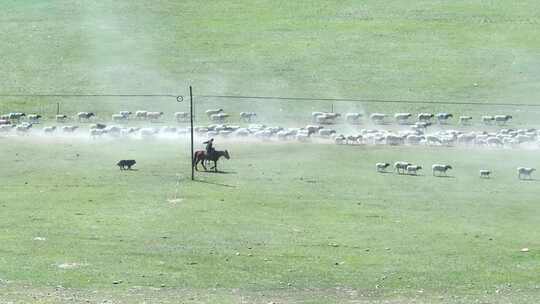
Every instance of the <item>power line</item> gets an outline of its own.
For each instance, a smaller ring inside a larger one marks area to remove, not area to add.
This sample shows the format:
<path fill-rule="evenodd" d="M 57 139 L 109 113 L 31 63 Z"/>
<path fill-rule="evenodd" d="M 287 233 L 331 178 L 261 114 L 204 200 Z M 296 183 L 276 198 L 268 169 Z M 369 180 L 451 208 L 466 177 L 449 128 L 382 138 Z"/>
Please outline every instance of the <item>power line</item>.
<path fill-rule="evenodd" d="M 303 101 L 320 101 L 343 102 L 379 103 L 394 103 L 417 104 L 430 104 L 453 105 L 493 106 L 522 107 L 540 107 L 540 104 L 522 103 L 502 103 L 484 102 L 472 101 L 468 102 L 464 101 L 444 101 L 428 100 L 384 99 L 343 98 L 309 97 L 266 96 L 234 95 L 194 95 L 194 97 L 205 98 L 236 99 L 261 100 L 280 100 Z M 0 94 L 0 97 L 15 97 L 19 98 L 23 97 L 36 98 L 64 98 L 77 97 L 88 98 L 95 97 L 122 98 L 175 98 L 179 102 L 184 101 L 184 96 L 177 94 L 31 94 L 26 93 L 22 94 Z"/>
<path fill-rule="evenodd" d="M 176 98 L 178 102 L 183 101 L 183 95 L 167 94 L 0 94 L 0 97 L 15 97 L 20 98 L 24 97 L 35 98 L 63 98 L 80 97 L 84 98 L 95 97 L 121 98 L 136 98 L 134 97 L 151 98 L 157 97 L 164 98 Z"/>
<path fill-rule="evenodd" d="M 465 102 L 437 101 L 415 100 L 400 100 L 370 99 L 348 98 L 335 98 L 313 97 L 294 97 L 272 96 L 254 96 L 232 95 L 198 95 L 195 97 L 210 98 L 237 99 L 249 99 L 272 100 L 287 100 L 310 101 L 332 101 L 375 103 L 398 103 L 421 104 L 433 104 L 456 105 L 469 105 L 492 106 L 517 106 L 540 107 L 540 104 L 516 103 L 502 103 L 480 102 Z"/>

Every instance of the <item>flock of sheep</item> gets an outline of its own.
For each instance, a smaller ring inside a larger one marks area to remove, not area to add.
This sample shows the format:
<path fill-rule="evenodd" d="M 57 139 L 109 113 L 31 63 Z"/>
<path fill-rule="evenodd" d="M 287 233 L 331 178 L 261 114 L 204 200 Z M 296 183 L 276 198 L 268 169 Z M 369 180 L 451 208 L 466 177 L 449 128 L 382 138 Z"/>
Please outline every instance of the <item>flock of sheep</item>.
<path fill-rule="evenodd" d="M 514 147 L 523 145 L 540 147 L 540 131 L 532 128 L 526 129 L 502 128 L 497 131 L 466 131 L 438 128 L 431 130 L 434 121 L 439 125 L 447 125 L 453 115 L 449 113 L 421 113 L 416 115 L 417 121 L 413 123 L 409 121 L 414 116 L 410 113 L 397 113 L 393 116 L 398 125 L 409 124 L 410 128 L 402 128 L 398 130 L 388 130 L 384 128 L 366 128 L 356 131 L 352 134 L 343 133 L 333 128 L 332 124 L 336 124 L 342 116 L 340 113 L 314 112 L 311 115 L 312 124 L 303 127 L 289 128 L 251 123 L 257 119 L 257 114 L 253 112 L 241 112 L 238 117 L 242 123 L 249 123 L 249 126 L 229 125 L 224 123 L 232 116 L 221 109 L 210 109 L 205 112 L 211 125 L 194 127 L 194 131 L 201 137 L 248 137 L 265 140 L 293 140 L 305 143 L 314 139 L 332 141 L 337 144 L 403 145 L 451 146 L 456 145 L 498 147 Z M 96 123 L 90 127 L 89 135 L 93 138 L 109 135 L 114 137 L 137 134 L 147 137 L 163 134 L 183 136 L 189 132 L 189 127 L 127 127 L 124 123 L 130 121 L 145 122 L 161 122 L 164 117 L 164 112 L 138 110 L 134 112 L 122 111 L 111 115 L 112 126 Z M 9 113 L 0 116 L 0 134 L 11 134 L 28 135 L 43 118 L 40 114 Z M 79 112 L 72 118 L 65 115 L 56 115 L 54 120 L 62 126 L 47 126 L 42 128 L 43 134 L 73 133 L 79 129 L 79 125 L 64 125 L 67 123 L 77 121 L 78 123 L 89 122 L 96 120 L 95 112 Z M 495 116 L 483 116 L 481 120 L 484 124 L 504 124 L 513 117 L 509 115 L 497 115 Z M 346 113 L 344 122 L 348 124 L 358 124 L 364 116 L 362 113 Z M 174 119 L 179 123 L 184 123 L 190 120 L 189 112 L 175 112 Z M 373 113 L 368 117 L 377 124 L 383 123 L 388 115 L 380 113 Z M 472 117 L 462 115 L 459 119 L 460 124 L 470 124 Z M 350 130 L 355 128 L 345 127 Z"/>
<path fill-rule="evenodd" d="M 361 129 L 353 135 L 341 134 L 330 126 L 339 122 L 342 115 L 338 113 L 313 112 L 311 117 L 313 124 L 296 128 L 288 128 L 251 123 L 258 117 L 255 112 L 240 112 L 239 117 L 242 122 L 251 124 L 244 126 L 223 124 L 231 117 L 221 109 L 210 109 L 205 112 L 211 124 L 207 126 L 198 126 L 193 129 L 196 135 L 207 138 L 216 137 L 256 138 L 262 140 L 272 140 L 308 142 L 314 139 L 331 141 L 338 145 L 350 144 L 354 145 L 365 144 L 406 145 L 435 145 L 441 146 L 464 145 L 487 146 L 492 147 L 515 146 L 523 144 L 535 144 L 540 147 L 540 131 L 532 128 L 525 129 L 502 128 L 497 131 L 474 131 L 444 130 L 440 128 L 432 133 L 428 131 L 434 120 L 437 125 L 447 125 L 453 115 L 449 113 L 421 113 L 416 115 L 417 121 L 411 123 L 412 113 L 395 113 L 394 118 L 398 125 L 410 125 L 409 129 L 395 131 L 383 129 Z M 66 115 L 56 115 L 55 120 L 61 126 L 49 125 L 40 128 L 43 135 L 72 134 L 82 129 L 78 126 L 65 123 L 76 121 L 80 123 L 92 122 L 87 130 L 91 139 L 107 136 L 113 138 L 138 136 L 142 138 L 152 138 L 160 135 L 173 136 L 185 136 L 191 130 L 186 127 L 165 126 L 159 127 L 127 127 L 124 123 L 130 120 L 156 122 L 163 118 L 164 112 L 146 111 L 139 110 L 134 112 L 124 110 L 111 115 L 111 121 L 118 124 L 109 125 L 95 122 L 95 112 L 79 112 L 71 119 Z M 36 127 L 43 118 L 38 114 L 15 113 L 0 115 L 0 135 L 4 134 L 29 135 Z M 398 174 L 416 175 L 422 166 L 406 162 L 396 162 L 393 167 Z M 497 115 L 495 116 L 483 116 L 480 121 L 486 125 L 504 125 L 513 117 L 509 115 Z M 364 115 L 359 113 L 345 113 L 345 124 L 359 124 Z M 450 165 L 434 164 L 431 169 L 434 176 L 441 176 L 451 169 Z M 373 113 L 368 117 L 376 124 L 387 124 L 387 114 Z M 518 169 L 518 179 L 530 179 L 535 169 L 522 167 Z M 190 115 L 186 112 L 175 112 L 174 117 L 177 122 L 182 123 L 189 121 Z M 473 118 L 461 115 L 458 122 L 462 125 L 470 125 Z M 385 172 L 390 165 L 389 163 L 376 163 L 377 172 Z M 483 169 L 479 171 L 480 178 L 490 178 L 491 170 Z"/>
<path fill-rule="evenodd" d="M 419 171 L 423 169 L 422 165 L 411 164 L 413 163 L 402 161 L 396 161 L 393 166 L 396 173 L 400 174 L 417 175 Z M 432 170 L 432 175 L 440 177 L 443 176 L 447 176 L 447 171 L 453 169 L 451 165 L 443 164 L 433 164 L 431 168 Z M 523 180 L 532 179 L 532 173 L 537 170 L 534 168 L 518 167 L 517 170 L 518 175 L 518 179 Z M 377 172 L 382 173 L 387 173 L 387 169 L 390 167 L 390 163 L 384 162 L 380 162 L 375 165 Z M 488 169 L 480 169 L 479 172 L 479 178 L 490 178 L 492 171 Z"/>

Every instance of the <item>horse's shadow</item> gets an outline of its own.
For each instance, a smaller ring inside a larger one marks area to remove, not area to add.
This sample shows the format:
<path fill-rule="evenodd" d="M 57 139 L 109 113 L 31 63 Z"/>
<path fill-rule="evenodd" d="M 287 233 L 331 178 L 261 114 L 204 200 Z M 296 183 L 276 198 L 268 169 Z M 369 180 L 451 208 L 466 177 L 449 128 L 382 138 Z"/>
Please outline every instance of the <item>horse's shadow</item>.
<path fill-rule="evenodd" d="M 220 186 L 231 188 L 236 188 L 236 186 L 225 184 L 215 182 L 204 180 L 197 180 L 196 178 L 195 182 L 203 183 L 208 184 Z"/>
<path fill-rule="evenodd" d="M 216 170 L 218 171 L 211 170 L 208 170 L 204 171 L 197 171 L 200 172 L 204 173 L 219 174 L 237 174 L 237 172 L 231 171 L 226 171 Z"/>

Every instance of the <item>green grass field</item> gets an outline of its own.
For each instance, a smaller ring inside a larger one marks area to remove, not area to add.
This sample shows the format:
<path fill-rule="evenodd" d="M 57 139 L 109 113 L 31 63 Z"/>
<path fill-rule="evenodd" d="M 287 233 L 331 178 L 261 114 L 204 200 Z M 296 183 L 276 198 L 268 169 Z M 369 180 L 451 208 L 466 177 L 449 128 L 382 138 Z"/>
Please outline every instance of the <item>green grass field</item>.
<path fill-rule="evenodd" d="M 540 167 L 538 151 L 441 148 L 354 147 L 329 145 L 218 142 L 218 147 L 230 149 L 233 158 L 220 164 L 227 174 L 201 173 L 197 182 L 189 181 L 188 141 L 98 141 L 26 138 L 0 138 L 0 303 L 104 303 L 404 303 L 535 303 L 540 299 L 540 241 L 538 203 L 539 181 L 519 182 L 514 169 L 518 166 Z M 540 104 L 539 2 L 535 1 L 354 1 L 99 1 L 8 1 L 2 1 L 0 28 L 4 34 L 0 49 L 0 94 L 51 93 L 144 94 L 186 94 L 187 85 L 194 85 L 196 95 L 223 94 L 464 102 L 486 102 L 485 106 L 393 103 L 388 104 L 335 102 L 335 111 L 399 112 L 446 111 L 458 115 L 513 114 L 515 126 L 539 126 L 540 107 L 490 107 L 493 102 Z M 170 114 L 187 106 L 166 98 L 64 98 L 0 97 L 0 112 L 26 111 L 54 115 L 58 101 L 64 114 L 94 110 L 103 119 L 117 110 L 146 108 Z M 218 106 L 231 112 L 258 111 L 263 122 L 297 126 L 308 122 L 310 111 L 329 111 L 329 102 L 220 100 L 200 97 L 196 98 L 197 124 L 204 124 L 203 110 Z M 375 162 L 407 160 L 429 167 L 436 162 L 453 164 L 450 178 L 433 178 L 429 169 L 417 177 L 375 173 Z M 138 171 L 121 172 L 113 165 L 121 158 L 136 158 Z M 477 178 L 479 168 L 491 168 L 495 175 L 487 181 Z"/>
<path fill-rule="evenodd" d="M 201 173 L 199 182 L 188 181 L 189 162 L 185 144 L 161 142 L 153 144 L 130 142 L 116 144 L 35 142 L 22 139 L 3 143 L 2 158 L 2 278 L 10 281 L 1 287 L 16 290 L 7 299 L 28 299 L 26 285 L 42 295 L 61 285 L 67 295 L 75 294 L 95 300 L 106 299 L 108 293 L 134 300 L 141 292 L 145 297 L 164 300 L 173 295 L 187 302 L 204 302 L 206 297 L 219 296 L 218 302 L 238 302 L 239 297 L 246 297 L 251 302 L 307 302 L 318 303 L 378 300 L 463 303 L 478 299 L 487 303 L 525 303 L 538 298 L 538 240 L 537 223 L 538 181 L 518 182 L 514 168 L 521 164 L 538 162 L 537 152 L 430 149 L 361 148 L 329 145 L 275 144 L 258 145 L 228 144 L 233 159 L 222 164 L 225 174 Z M 417 177 L 375 173 L 374 162 L 407 159 L 427 167 L 436 162 L 451 162 L 455 168 L 449 178 L 433 178 L 428 171 Z M 119 155 L 138 158 L 138 171 L 120 172 L 114 165 Z M 479 180 L 477 170 L 484 167 L 493 168 L 494 176 L 489 180 Z M 175 202 L 177 173 L 182 177 Z M 532 248 L 530 253 L 519 252 L 523 247 Z"/>

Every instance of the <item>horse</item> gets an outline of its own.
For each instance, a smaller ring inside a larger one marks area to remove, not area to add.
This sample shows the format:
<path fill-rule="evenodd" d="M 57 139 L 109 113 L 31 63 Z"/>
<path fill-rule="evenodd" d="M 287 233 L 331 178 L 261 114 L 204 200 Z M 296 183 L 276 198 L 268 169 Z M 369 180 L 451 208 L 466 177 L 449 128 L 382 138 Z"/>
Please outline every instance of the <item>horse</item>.
<path fill-rule="evenodd" d="M 223 151 L 217 151 L 217 150 L 210 154 L 208 154 L 203 150 L 199 150 L 194 153 L 193 161 L 193 165 L 198 172 L 198 164 L 201 163 L 205 171 L 207 171 L 207 169 L 204 163 L 206 161 L 214 161 L 214 166 L 210 169 L 214 169 L 215 172 L 217 172 L 217 162 L 221 157 L 225 157 L 226 159 L 230 159 L 230 156 L 227 150 Z"/>

